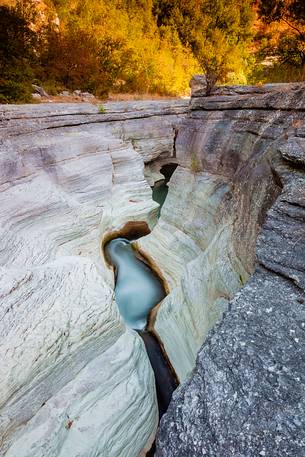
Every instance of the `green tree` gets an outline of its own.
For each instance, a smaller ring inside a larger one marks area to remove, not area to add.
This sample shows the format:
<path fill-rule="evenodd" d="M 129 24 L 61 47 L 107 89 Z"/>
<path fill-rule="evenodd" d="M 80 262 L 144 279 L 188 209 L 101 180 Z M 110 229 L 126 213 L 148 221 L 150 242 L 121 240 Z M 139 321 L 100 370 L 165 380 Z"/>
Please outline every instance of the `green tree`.
<path fill-rule="evenodd" d="M 189 45 L 202 68 L 206 76 L 207 84 L 207 94 L 211 93 L 217 81 L 224 82 L 230 73 L 241 74 L 245 71 L 247 63 L 247 47 L 252 35 L 251 29 L 254 18 L 250 0 L 179 0 L 175 2 L 168 0 L 155 0 L 154 11 L 159 27 L 176 27 L 181 40 L 185 45 Z"/>
<path fill-rule="evenodd" d="M 178 95 L 187 93 L 189 81 L 193 73 L 204 70 L 207 76 L 209 93 L 217 81 L 238 81 L 237 75 L 242 75 L 247 65 L 247 44 L 250 36 L 251 16 L 250 0 L 45 0 L 41 2 L 34 0 L 17 0 L 15 8 L 9 8 L 1 15 L 0 58 L 2 100 L 16 100 L 19 96 L 13 90 L 22 89 L 19 99 L 29 99 L 32 80 L 42 84 L 53 94 L 64 88 L 88 90 L 99 96 L 105 96 L 110 92 L 155 93 L 166 95 Z"/>
<path fill-rule="evenodd" d="M 287 26 L 280 34 L 275 46 L 270 46 L 266 48 L 266 54 L 276 56 L 281 63 L 288 64 L 297 67 L 301 67 L 305 65 L 305 4 L 304 0 L 261 0 L 259 4 L 259 8 L 258 10 L 260 18 L 267 24 L 278 23 Z"/>
<path fill-rule="evenodd" d="M 190 78 L 198 66 L 190 48 L 183 45 L 174 29 L 170 28 L 161 32 L 158 28 L 152 10 L 152 0 L 56 0 L 55 4 L 60 24 L 58 27 L 50 27 L 46 41 L 47 45 L 42 55 L 42 72 L 41 79 L 49 78 L 52 86 L 65 86 L 71 89 L 76 88 L 89 90 L 100 96 L 106 96 L 109 92 L 154 93 L 177 95 L 187 91 Z"/>
<path fill-rule="evenodd" d="M 197 52 L 199 61 L 206 74 L 207 88 L 207 96 L 211 93 L 217 81 L 224 82 L 230 73 L 237 75 L 246 71 L 247 59 L 247 47 L 252 37 L 252 25 L 254 18 L 250 1 L 228 0 L 204 0 L 202 4 L 202 10 L 206 18 L 206 26 L 202 38 L 201 46 Z"/>
<path fill-rule="evenodd" d="M 29 23 L 18 10 L 2 6 L 0 9 L 0 102 L 31 101 L 31 90 L 32 64 L 35 58 L 34 50 L 35 48 L 36 35 L 30 28 Z"/>
<path fill-rule="evenodd" d="M 260 16 L 265 22 L 270 23 L 276 21 L 283 21 L 290 27 L 297 32 L 302 34 L 303 33 L 299 28 L 297 24 L 305 26 L 305 4 L 303 0 L 261 0 L 259 4 L 259 12 Z"/>

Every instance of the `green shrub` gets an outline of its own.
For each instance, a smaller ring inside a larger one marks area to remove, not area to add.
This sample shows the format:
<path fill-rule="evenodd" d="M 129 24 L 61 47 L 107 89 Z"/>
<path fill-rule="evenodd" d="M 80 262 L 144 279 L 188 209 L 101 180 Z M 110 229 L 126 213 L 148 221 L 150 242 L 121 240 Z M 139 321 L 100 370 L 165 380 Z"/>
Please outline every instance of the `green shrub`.
<path fill-rule="evenodd" d="M 104 106 L 102 105 L 100 105 L 98 109 L 98 112 L 101 114 L 105 114 L 106 112 L 106 110 Z"/>
<path fill-rule="evenodd" d="M 39 86 L 42 86 L 43 88 L 49 95 L 54 96 L 58 95 L 58 94 L 64 90 L 65 90 L 65 87 L 61 84 L 53 80 L 45 80 L 47 81 L 39 82 L 41 81 L 37 82 L 38 87 Z"/>
<path fill-rule="evenodd" d="M 273 65 L 267 66 L 261 64 L 256 67 L 253 71 L 249 78 L 249 82 L 252 84 L 279 83 L 290 82 L 305 82 L 305 66 L 299 67 L 295 67 L 290 65 L 286 65 L 276 62 Z"/>
<path fill-rule="evenodd" d="M 190 168 L 193 173 L 198 173 L 202 170 L 200 162 L 195 153 L 193 153 L 191 157 L 191 159 Z"/>
<path fill-rule="evenodd" d="M 15 81 L 8 79 L 10 80 L 0 80 L 0 103 L 29 103 L 33 102 L 32 92 L 32 88 L 31 84 L 27 81 Z"/>
<path fill-rule="evenodd" d="M 36 34 L 30 29 L 30 22 L 23 17 L 18 10 L 0 5 L 0 101 L 3 103 L 9 103 L 18 102 L 23 103 L 32 101 L 32 89 L 31 82 L 33 74 L 32 68 L 32 64 L 35 59 L 35 53 L 34 51 Z"/>

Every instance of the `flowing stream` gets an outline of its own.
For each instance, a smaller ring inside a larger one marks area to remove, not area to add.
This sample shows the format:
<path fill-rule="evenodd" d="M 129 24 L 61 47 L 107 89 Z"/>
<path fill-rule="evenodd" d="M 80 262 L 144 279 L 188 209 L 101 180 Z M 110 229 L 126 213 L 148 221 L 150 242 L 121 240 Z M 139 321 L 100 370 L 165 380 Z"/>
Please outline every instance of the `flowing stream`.
<path fill-rule="evenodd" d="M 166 296 L 166 292 L 160 279 L 144 261 L 140 259 L 137 253 L 133 248 L 131 241 L 125 238 L 119 237 L 108 242 L 104 248 L 105 255 L 109 263 L 114 267 L 115 279 L 115 290 L 116 300 L 120 313 L 128 327 L 137 331 L 144 343 L 155 377 L 159 414 L 160 419 L 167 409 L 173 392 L 178 386 L 177 378 L 155 332 L 147 330 L 150 311 Z M 167 183 L 177 164 L 165 166 L 164 180 L 153 187 L 153 199 L 160 204 L 159 214 L 168 192 Z M 155 448 L 153 443 L 151 450 L 147 453 L 147 457 L 153 456 Z"/>
<path fill-rule="evenodd" d="M 137 258 L 134 250 L 129 240 L 122 238 L 115 238 L 106 245 L 105 250 L 107 256 L 110 260 L 115 269 L 116 285 L 115 289 L 116 301 L 118 305 L 120 313 L 128 326 L 136 330 L 144 330 L 147 324 L 147 318 L 150 310 L 164 298 L 166 294 L 163 286 L 159 279 L 145 263 Z"/>
<path fill-rule="evenodd" d="M 158 218 L 160 215 L 160 213 L 168 193 L 168 187 L 166 182 L 164 181 L 159 182 L 161 183 L 157 183 L 153 186 L 152 190 L 152 194 L 153 200 L 157 202 L 160 206 L 158 212 Z"/>
<path fill-rule="evenodd" d="M 115 238 L 106 244 L 105 249 L 106 258 L 113 265 L 115 273 L 115 289 L 116 301 L 120 312 L 127 326 L 137 331 L 143 340 L 155 375 L 159 412 L 160 418 L 167 409 L 169 403 L 173 392 L 178 385 L 177 380 L 163 351 L 157 338 L 153 333 L 146 330 L 148 317 L 151 310 L 165 297 L 166 293 L 162 283 L 156 275 L 147 264 L 137 257 L 137 252 L 133 249 L 130 241 L 124 238 Z"/>
<path fill-rule="evenodd" d="M 173 173 L 177 167 L 177 164 L 171 163 L 164 165 L 160 170 L 161 174 L 163 174 L 164 178 L 164 180 L 157 181 L 155 184 L 152 188 L 152 196 L 153 200 L 157 202 L 160 205 L 158 213 L 158 218 L 160 215 L 160 213 L 163 205 L 166 199 L 168 192 L 168 183 Z"/>

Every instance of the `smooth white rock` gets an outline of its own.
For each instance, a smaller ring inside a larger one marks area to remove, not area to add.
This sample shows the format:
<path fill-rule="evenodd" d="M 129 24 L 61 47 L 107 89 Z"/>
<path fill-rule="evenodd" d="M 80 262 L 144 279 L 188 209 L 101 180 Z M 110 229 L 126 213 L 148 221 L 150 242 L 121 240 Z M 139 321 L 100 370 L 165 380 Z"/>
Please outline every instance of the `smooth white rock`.
<path fill-rule="evenodd" d="M 132 219 L 146 221 L 151 228 L 156 222 L 158 206 L 151 198 L 151 190 L 144 177 L 144 161 L 163 153 L 171 155 L 174 126 L 186 106 L 184 102 L 171 107 L 169 102 L 160 104 L 152 103 L 113 104 L 107 118 L 91 105 L 0 106 L 0 239 L 0 448 L 5 455 L 18 457 L 73 456 L 91 456 L 95 455 L 137 457 L 155 431 L 157 420 L 156 396 L 152 371 L 142 341 L 136 333 L 126 329 L 118 313 L 113 294 L 113 275 L 101 257 L 101 238 L 110 230 L 119 228 Z M 67 414 L 74 421 L 69 427 Z"/>
<path fill-rule="evenodd" d="M 140 248 L 148 253 L 161 270 L 170 288 L 170 293 L 163 301 L 158 311 L 155 327 L 164 345 L 168 356 L 180 380 L 184 380 L 194 367 L 197 353 L 208 332 L 215 324 L 226 308 L 228 301 L 240 287 L 248 275 L 236 254 L 232 242 L 233 218 L 228 214 L 221 220 L 216 219 L 229 191 L 229 187 L 224 177 L 210 174 L 206 172 L 192 173 L 189 169 L 178 167 L 171 178 L 168 196 L 161 211 L 161 217 L 153 232 L 138 241 Z"/>

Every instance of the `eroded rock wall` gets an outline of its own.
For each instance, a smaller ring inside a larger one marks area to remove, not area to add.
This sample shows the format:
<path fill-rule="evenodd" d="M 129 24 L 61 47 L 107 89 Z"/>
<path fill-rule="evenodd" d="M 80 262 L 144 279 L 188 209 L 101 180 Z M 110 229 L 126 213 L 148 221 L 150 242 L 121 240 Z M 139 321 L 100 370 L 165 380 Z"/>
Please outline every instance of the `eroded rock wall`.
<path fill-rule="evenodd" d="M 158 224 L 151 234 L 139 241 L 141 248 L 150 254 L 163 273 L 172 290 L 158 311 L 155 327 L 165 345 L 166 350 L 180 379 L 184 380 L 194 367 L 197 353 L 209 331 L 227 308 L 230 300 L 246 281 L 254 268 L 256 239 L 267 209 L 280 191 L 281 184 L 272 165 L 274 143 L 287 134 L 286 124 L 292 123 L 292 115 L 272 110 L 245 110 L 237 108 L 239 96 L 231 95 L 224 102 L 224 97 L 192 98 L 190 114 L 180 125 L 175 145 L 176 156 L 179 166 L 169 184 L 170 189 Z M 230 103 L 233 109 L 222 109 Z M 201 110 L 198 100 L 203 101 Z"/>
<path fill-rule="evenodd" d="M 305 88 L 299 85 L 285 86 L 259 89 L 246 87 L 241 95 L 234 89 L 230 95 L 201 96 L 193 97 L 191 104 L 192 112 L 179 131 L 176 149 L 180 163 L 186 167 L 192 167 L 192 160 L 198 162 L 203 171 L 199 175 L 226 182 L 229 190 L 225 211 L 215 212 L 230 224 L 231 232 L 220 252 L 213 248 L 213 242 L 220 246 L 213 235 L 203 254 L 188 262 L 189 275 L 182 273 L 182 282 L 172 290 L 177 300 L 168 300 L 164 307 L 173 313 L 177 310 L 177 327 L 182 328 L 191 313 L 195 326 L 206 339 L 197 356 L 195 368 L 174 395 L 167 414 L 163 417 L 158 435 L 156 457 L 193 457 L 201 455 L 220 457 L 239 456 L 303 456 L 305 443 L 305 395 L 304 360 L 305 348 L 305 144 Z M 263 226 L 256 245 L 256 269 L 247 283 L 228 304 L 225 314 L 208 334 L 203 331 L 198 310 L 216 304 L 207 294 L 199 291 L 193 300 L 186 301 L 192 290 L 212 288 L 216 294 L 223 290 L 218 278 L 220 269 L 231 285 L 230 276 L 223 269 L 231 255 L 222 257 L 228 245 L 247 275 L 253 271 L 256 236 L 263 221 Z M 197 262 L 209 252 L 213 253 L 211 276 L 201 272 L 209 269 L 209 262 Z M 187 347 L 182 338 L 171 351 L 176 352 L 176 364 L 181 363 L 180 346 Z M 163 324 L 161 311 L 158 324 L 160 335 L 167 324 Z M 173 330 L 166 341 L 167 347 L 171 345 Z M 222 218 L 217 217 L 215 226 L 221 226 Z M 265 211 L 275 199 L 265 219 Z M 186 307 L 177 305 L 182 302 L 192 304 Z M 196 285 L 197 276 L 201 277 L 200 286 Z M 195 199 L 191 190 L 189 200 Z M 198 306 L 194 306 L 199 295 Z"/>
<path fill-rule="evenodd" d="M 113 274 L 105 265 L 100 254 L 101 240 L 106 231 L 118 229 L 131 220 L 146 221 L 151 228 L 156 223 L 157 205 L 151 198 L 151 190 L 144 178 L 144 162 L 160 155 L 172 155 L 175 130 L 187 108 L 187 102 L 166 102 L 112 103 L 105 105 L 106 113 L 100 114 L 96 105 L 41 105 L 0 107 L 0 234 L 1 238 L 0 255 L 0 340 L 0 454 L 12 457 L 90 456 L 97 455 L 136 457 L 154 434 L 158 418 L 153 374 L 142 342 L 135 332 L 127 329 L 119 316 L 113 293 Z"/>

